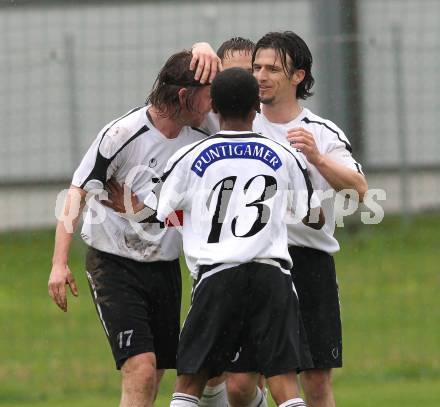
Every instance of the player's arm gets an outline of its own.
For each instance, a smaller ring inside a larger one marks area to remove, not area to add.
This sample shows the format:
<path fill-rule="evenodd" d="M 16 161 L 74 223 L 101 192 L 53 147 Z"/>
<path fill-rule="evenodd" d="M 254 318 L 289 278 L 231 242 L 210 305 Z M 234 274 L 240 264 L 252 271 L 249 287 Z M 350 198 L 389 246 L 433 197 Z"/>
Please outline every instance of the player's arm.
<path fill-rule="evenodd" d="M 71 292 L 76 296 L 78 292 L 76 284 L 68 265 L 68 260 L 72 238 L 84 208 L 87 192 L 100 191 L 105 184 L 107 179 L 113 175 L 117 167 L 118 159 L 109 159 L 119 147 L 114 141 L 114 137 L 105 138 L 106 133 L 111 133 L 108 128 L 103 128 L 84 156 L 73 176 L 72 184 L 66 197 L 56 229 L 54 251 L 51 271 L 48 284 L 49 295 L 53 300 L 63 311 L 67 311 L 66 284 L 70 287 Z"/>
<path fill-rule="evenodd" d="M 48 283 L 48 290 L 50 296 L 58 307 L 65 312 L 67 311 L 67 306 L 66 285 L 68 285 L 73 295 L 78 296 L 78 289 L 74 278 L 68 266 L 68 260 L 72 238 L 77 226 L 85 204 L 86 192 L 82 189 L 72 185 L 69 190 L 66 197 L 61 215 L 57 224 L 55 238 L 55 243 L 52 263 L 52 267 Z"/>
<path fill-rule="evenodd" d="M 339 162 L 332 158 L 332 154 L 321 154 L 317 147 L 315 140 L 312 134 L 303 128 L 295 128 L 288 131 L 288 139 L 292 146 L 300 150 L 306 157 L 309 163 L 315 166 L 320 173 L 337 192 L 344 189 L 351 189 L 357 191 L 361 203 L 368 188 L 368 184 L 364 176 L 359 170 L 355 170 Z M 337 152 L 335 152 L 335 157 L 337 157 Z"/>
<path fill-rule="evenodd" d="M 209 43 L 205 42 L 197 42 L 192 47 L 192 53 L 193 57 L 190 64 L 190 70 L 195 70 L 195 74 L 194 76 L 195 80 L 199 80 L 201 84 L 207 83 L 211 83 L 217 73 L 222 70 L 222 64 L 220 59 Z"/>

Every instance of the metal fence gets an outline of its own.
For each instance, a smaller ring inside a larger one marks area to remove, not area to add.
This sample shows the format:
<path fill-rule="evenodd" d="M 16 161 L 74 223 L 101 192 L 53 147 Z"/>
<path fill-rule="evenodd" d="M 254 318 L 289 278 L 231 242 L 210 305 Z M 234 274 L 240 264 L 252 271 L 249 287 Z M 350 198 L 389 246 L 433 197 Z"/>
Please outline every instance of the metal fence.
<path fill-rule="evenodd" d="M 387 193 L 386 209 L 406 211 L 440 208 L 440 152 L 438 110 L 440 106 L 440 18 L 440 2 L 433 0 L 379 0 L 349 1 L 297 0 L 293 1 L 243 1 L 115 2 L 109 1 L 75 2 L 54 1 L 0 2 L 0 115 L 1 127 L 0 172 L 0 223 L 2 228 L 40 226 L 54 223 L 53 209 L 57 190 L 68 183 L 83 154 L 102 126 L 131 108 L 142 104 L 159 68 L 170 54 L 202 40 L 209 41 L 215 48 L 225 39 L 238 35 L 256 40 L 267 31 L 292 29 L 305 39 L 315 57 L 316 95 L 306 104 L 315 112 L 331 119 L 342 127 L 354 144 L 356 154 L 366 169 L 371 186 L 385 189 Z"/>

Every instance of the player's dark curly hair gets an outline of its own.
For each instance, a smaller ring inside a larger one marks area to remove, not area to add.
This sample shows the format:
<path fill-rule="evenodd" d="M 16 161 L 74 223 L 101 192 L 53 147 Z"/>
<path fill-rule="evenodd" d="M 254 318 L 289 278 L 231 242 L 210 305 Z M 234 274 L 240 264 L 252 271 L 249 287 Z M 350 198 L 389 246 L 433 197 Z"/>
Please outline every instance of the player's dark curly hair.
<path fill-rule="evenodd" d="M 217 74 L 211 85 L 211 95 L 213 107 L 217 110 L 224 119 L 246 119 L 252 110 L 255 110 L 259 105 L 259 88 L 258 83 L 251 73 L 241 68 L 229 68 Z"/>
<path fill-rule="evenodd" d="M 188 92 L 186 100 L 186 108 L 193 111 L 193 105 L 194 97 L 199 89 L 204 85 L 194 79 L 194 72 L 189 69 L 190 64 L 192 57 L 192 52 L 184 50 L 171 56 L 166 62 L 160 71 L 146 100 L 146 104 L 151 104 L 159 110 L 165 116 L 174 119 L 180 115 L 181 109 L 179 98 L 179 90 L 183 88 L 187 88 Z"/>
<path fill-rule="evenodd" d="M 226 57 L 231 56 L 232 53 L 236 51 L 242 51 L 252 53 L 255 47 L 255 43 L 249 39 L 241 37 L 234 37 L 226 41 L 221 44 L 217 51 L 217 55 L 222 61 Z"/>
<path fill-rule="evenodd" d="M 279 56 L 285 72 L 289 78 L 296 70 L 301 69 L 305 71 L 305 76 L 303 80 L 297 87 L 296 96 L 297 99 L 306 99 L 314 94 L 310 90 L 314 84 L 314 80 L 311 71 L 313 60 L 312 55 L 306 43 L 298 35 L 291 31 L 286 31 L 282 32 L 270 32 L 262 37 L 256 44 L 252 58 L 252 63 L 254 63 L 257 50 L 270 48 L 275 50 Z M 288 64 L 287 55 L 291 58 L 292 64 Z"/>

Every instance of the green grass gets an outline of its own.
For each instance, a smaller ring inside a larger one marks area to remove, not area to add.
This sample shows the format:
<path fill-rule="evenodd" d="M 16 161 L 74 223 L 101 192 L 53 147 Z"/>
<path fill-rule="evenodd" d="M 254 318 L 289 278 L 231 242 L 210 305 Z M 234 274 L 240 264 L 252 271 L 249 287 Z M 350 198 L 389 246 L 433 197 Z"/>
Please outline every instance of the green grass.
<path fill-rule="evenodd" d="M 335 371 L 334 384 L 338 407 L 365 407 L 370 406 L 401 407 L 438 407 L 440 403 L 440 253 L 438 246 L 440 239 L 440 215 L 416 217 L 408 228 L 401 227 L 398 218 L 387 218 L 379 225 L 362 225 L 357 231 L 349 228 L 337 231 L 342 248 L 336 259 L 341 298 L 344 334 L 344 368 Z M 53 243 L 53 231 L 0 234 L 0 328 L 0 406 L 41 406 L 92 407 L 117 406 L 119 396 L 119 374 L 115 369 L 107 343 L 92 304 L 83 270 L 84 245 L 76 240 L 70 264 L 79 284 L 80 296 L 76 299 L 69 295 L 69 311 L 63 314 L 51 302 L 47 294 L 47 283 Z M 164 379 L 157 403 L 158 407 L 167 406 L 173 385 L 174 373 L 169 371 Z M 183 279 L 186 288 L 184 295 L 186 309 L 189 296 L 189 278 L 185 272 Z"/>

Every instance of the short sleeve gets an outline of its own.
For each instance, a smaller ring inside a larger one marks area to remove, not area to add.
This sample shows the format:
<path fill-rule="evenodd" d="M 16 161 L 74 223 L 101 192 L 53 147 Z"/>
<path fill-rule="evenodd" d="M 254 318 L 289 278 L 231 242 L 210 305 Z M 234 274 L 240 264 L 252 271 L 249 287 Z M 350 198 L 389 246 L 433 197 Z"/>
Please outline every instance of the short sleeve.
<path fill-rule="evenodd" d="M 335 128 L 331 131 L 326 131 L 325 144 L 325 154 L 335 161 L 341 164 L 362 174 L 362 166 L 356 161 L 352 155 L 352 148 L 347 138 L 342 130 L 335 126 Z"/>
<path fill-rule="evenodd" d="M 114 174 L 118 167 L 119 158 L 117 155 L 120 148 L 121 141 L 124 142 L 124 133 L 127 130 L 117 127 L 112 127 L 108 128 L 103 128 L 84 156 L 79 166 L 73 176 L 72 185 L 82 188 L 87 191 L 95 189 L 103 189 L 107 180 Z"/>

